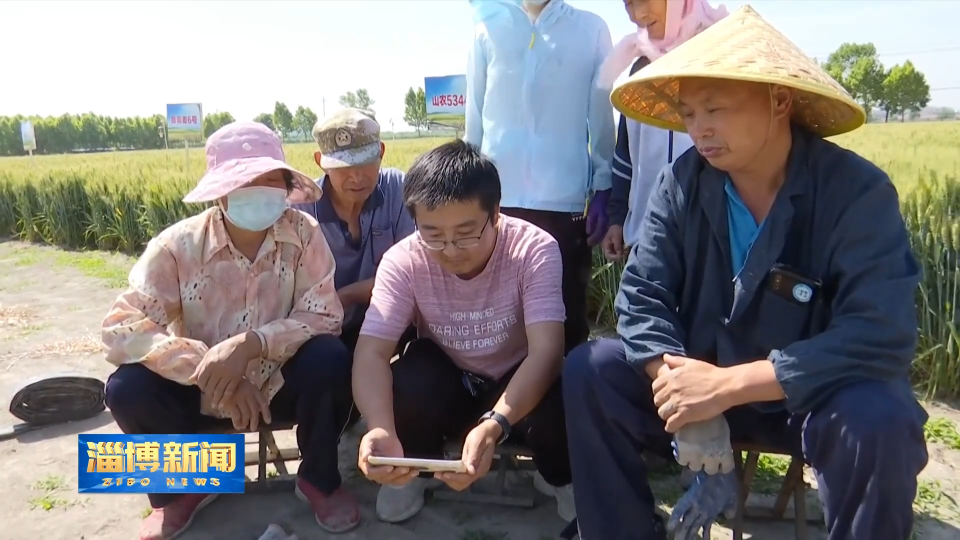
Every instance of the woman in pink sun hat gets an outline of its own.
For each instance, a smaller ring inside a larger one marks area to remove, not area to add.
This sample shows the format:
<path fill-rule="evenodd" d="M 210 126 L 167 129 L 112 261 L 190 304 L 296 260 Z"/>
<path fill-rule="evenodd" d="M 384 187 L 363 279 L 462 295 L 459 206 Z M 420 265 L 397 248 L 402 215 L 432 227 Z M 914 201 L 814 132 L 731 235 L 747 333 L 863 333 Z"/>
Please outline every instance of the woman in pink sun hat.
<path fill-rule="evenodd" d="M 601 244 L 607 260 L 622 261 L 628 251 L 627 247 L 635 244 L 639 234 L 639 227 L 652 186 L 660 170 L 694 145 L 689 135 L 640 124 L 621 115 L 612 169 L 612 193 L 607 209 L 610 226 Z M 646 65 L 687 41 L 727 15 L 725 6 L 713 7 L 705 0 L 625 0 L 624 5 L 631 22 L 637 25 L 638 30 L 622 39 L 611 52 L 600 71 L 599 85 L 610 90 L 617 78 L 629 68 L 631 75 Z"/>
<path fill-rule="evenodd" d="M 256 432 L 260 423 L 297 423 L 297 441 L 303 460 L 297 474 L 296 495 L 310 505 L 322 530 L 334 533 L 350 530 L 360 522 L 357 501 L 342 487 L 337 460 L 337 445 L 351 413 L 351 355 L 338 338 L 344 311 L 334 288 L 334 259 L 316 220 L 287 205 L 319 199 L 322 190 L 309 177 L 286 164 L 280 139 L 261 123 L 235 121 L 212 134 L 206 143 L 207 171 L 185 202 L 215 202 L 213 206 L 168 228 L 152 239 L 129 275 L 129 288 L 119 296 L 102 323 L 102 340 L 107 360 L 118 367 L 106 383 L 106 400 L 120 429 L 127 434 L 221 432 L 225 428 Z M 196 514 L 216 496 L 207 494 L 150 494 L 152 513 L 141 523 L 140 540 L 171 539 L 186 530 Z"/>

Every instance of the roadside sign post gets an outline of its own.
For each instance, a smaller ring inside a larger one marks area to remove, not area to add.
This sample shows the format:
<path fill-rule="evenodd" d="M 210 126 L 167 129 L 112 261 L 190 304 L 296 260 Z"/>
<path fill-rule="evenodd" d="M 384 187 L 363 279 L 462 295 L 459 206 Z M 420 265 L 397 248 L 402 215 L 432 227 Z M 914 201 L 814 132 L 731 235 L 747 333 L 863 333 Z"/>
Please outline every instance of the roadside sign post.
<path fill-rule="evenodd" d="M 31 165 L 35 167 L 35 161 L 32 153 L 37 149 L 35 131 L 31 121 L 27 120 L 21 121 L 21 136 L 24 150 L 29 154 Z"/>
<path fill-rule="evenodd" d="M 166 118 L 166 139 L 167 143 L 178 141 L 183 141 L 185 162 L 184 169 L 185 173 L 189 176 L 189 140 L 203 141 L 203 124 L 202 105 L 198 103 L 186 103 L 184 104 L 168 104 Z"/>
<path fill-rule="evenodd" d="M 449 75 L 437 77 L 425 77 L 424 82 L 424 90 L 425 94 L 427 119 L 429 123 L 456 129 L 458 139 L 465 124 L 465 113 L 466 75 Z"/>

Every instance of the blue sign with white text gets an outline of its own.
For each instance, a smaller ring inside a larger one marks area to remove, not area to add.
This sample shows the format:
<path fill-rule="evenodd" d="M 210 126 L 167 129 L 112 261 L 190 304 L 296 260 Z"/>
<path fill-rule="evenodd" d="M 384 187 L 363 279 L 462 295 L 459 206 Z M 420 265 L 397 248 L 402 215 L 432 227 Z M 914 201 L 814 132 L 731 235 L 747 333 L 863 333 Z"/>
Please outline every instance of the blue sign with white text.
<path fill-rule="evenodd" d="M 243 493 L 245 484 L 244 465 L 244 438 L 243 434 L 217 435 L 202 434 L 190 435 L 172 434 L 160 435 L 95 434 L 78 434 L 78 491 L 84 493 Z"/>

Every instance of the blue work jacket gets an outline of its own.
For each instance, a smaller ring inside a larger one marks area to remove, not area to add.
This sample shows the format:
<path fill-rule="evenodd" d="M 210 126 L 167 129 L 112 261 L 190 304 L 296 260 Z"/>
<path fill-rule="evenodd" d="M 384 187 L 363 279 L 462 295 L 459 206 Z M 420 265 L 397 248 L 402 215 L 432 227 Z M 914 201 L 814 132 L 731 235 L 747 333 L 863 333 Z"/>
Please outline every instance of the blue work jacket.
<path fill-rule="evenodd" d="M 921 273 L 909 244 L 896 190 L 885 172 L 858 155 L 795 126 L 786 178 L 738 276 L 733 276 L 727 218 L 726 173 L 714 168 L 692 148 L 660 174 L 649 200 L 637 245 L 631 250 L 615 305 L 628 361 L 638 368 L 666 353 L 701 359 L 724 367 L 769 358 L 786 396 L 785 403 L 757 405 L 762 408 L 786 408 L 794 414 L 813 410 L 838 389 L 855 382 L 873 380 L 888 381 L 901 390 L 904 400 L 914 401 L 908 378 L 918 338 L 915 296 Z M 771 271 L 777 263 L 793 269 L 796 274 L 820 282 L 813 295 L 785 296 L 773 293 Z"/>

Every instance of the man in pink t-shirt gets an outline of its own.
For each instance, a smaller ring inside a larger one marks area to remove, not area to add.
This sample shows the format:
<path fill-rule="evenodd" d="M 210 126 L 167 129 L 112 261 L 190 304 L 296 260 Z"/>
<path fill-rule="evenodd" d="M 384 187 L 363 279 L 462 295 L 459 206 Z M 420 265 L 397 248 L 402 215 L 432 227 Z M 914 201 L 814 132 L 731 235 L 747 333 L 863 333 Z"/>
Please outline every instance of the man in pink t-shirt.
<path fill-rule="evenodd" d="M 368 478 L 383 484 L 377 502 L 377 516 L 390 523 L 409 519 L 422 508 L 427 479 L 419 478 L 416 471 L 368 465 L 368 456 L 442 458 L 444 441 L 465 438 L 462 452 L 467 474 L 438 473 L 437 478 L 460 491 L 488 472 L 496 445 L 510 436 L 530 446 L 545 489 L 556 495 L 561 516 L 571 519 L 574 513 L 560 378 L 563 360 L 565 311 L 562 299 L 562 262 L 557 242 L 546 232 L 529 223 L 499 214 L 500 182 L 496 167 L 473 146 L 455 140 L 422 155 L 405 175 L 404 202 L 416 222 L 417 231 L 388 250 L 379 265 L 371 299 L 356 348 L 353 376 L 354 399 L 370 431 L 362 438 L 358 465 Z M 390 362 L 399 338 L 411 323 L 418 329 L 418 336 L 394 362 Z"/>

